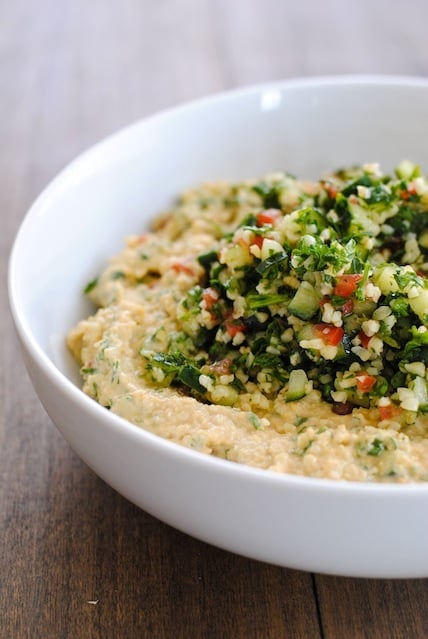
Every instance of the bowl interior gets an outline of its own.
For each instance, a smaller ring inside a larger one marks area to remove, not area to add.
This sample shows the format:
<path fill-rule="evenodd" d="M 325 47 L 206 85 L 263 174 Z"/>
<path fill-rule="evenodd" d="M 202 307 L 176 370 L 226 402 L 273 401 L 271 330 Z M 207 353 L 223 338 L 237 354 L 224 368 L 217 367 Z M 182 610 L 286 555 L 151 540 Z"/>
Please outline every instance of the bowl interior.
<path fill-rule="evenodd" d="M 389 171 L 403 158 L 409 158 L 428 168 L 428 147 L 422 133 L 428 110 L 428 84 L 421 81 L 386 79 L 343 78 L 285 83 L 229 93 L 166 112 L 128 128 L 87 152 L 60 174 L 35 203 L 20 229 L 11 261 L 11 290 L 12 304 L 21 332 L 69 378 L 78 383 L 77 370 L 64 346 L 64 337 L 69 328 L 91 310 L 81 293 L 84 285 L 98 273 L 108 257 L 120 249 L 124 235 L 141 232 L 155 214 L 169 206 L 180 191 L 203 180 L 232 179 L 260 176 L 270 171 L 283 170 L 305 177 L 316 177 L 327 170 L 354 163 L 377 160 Z"/>

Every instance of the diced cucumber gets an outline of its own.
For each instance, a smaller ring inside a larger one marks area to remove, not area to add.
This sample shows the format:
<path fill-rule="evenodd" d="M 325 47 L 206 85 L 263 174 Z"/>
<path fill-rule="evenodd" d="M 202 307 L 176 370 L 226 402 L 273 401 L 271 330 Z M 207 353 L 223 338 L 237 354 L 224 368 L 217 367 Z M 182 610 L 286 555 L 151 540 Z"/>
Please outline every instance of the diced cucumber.
<path fill-rule="evenodd" d="M 401 179 L 408 180 L 412 179 L 421 175 L 420 167 L 414 163 L 408 160 L 404 160 L 395 168 L 396 175 Z"/>
<path fill-rule="evenodd" d="M 221 262 L 226 264 L 232 269 L 251 264 L 253 259 L 248 250 L 243 246 L 236 244 L 225 249 L 222 254 L 221 258 Z"/>
<path fill-rule="evenodd" d="M 299 318 L 305 320 L 311 319 L 319 309 L 319 304 L 321 297 L 317 290 L 307 281 L 302 281 L 296 293 L 288 306 L 288 311 Z"/>
<path fill-rule="evenodd" d="M 350 355 L 351 349 L 352 344 L 349 337 L 345 334 L 342 340 L 337 346 L 337 353 L 335 359 L 336 360 L 337 360 L 341 359 Z"/>
<path fill-rule="evenodd" d="M 313 324 L 306 324 L 302 326 L 302 327 L 298 332 L 297 338 L 298 337 L 299 342 L 303 340 L 312 340 L 320 337 L 316 333 Z"/>
<path fill-rule="evenodd" d="M 427 249 L 428 249 L 428 230 L 424 230 L 421 234 L 418 239 L 418 242 L 422 248 Z"/>
<path fill-rule="evenodd" d="M 299 400 L 306 395 L 307 390 L 308 379 L 306 374 L 304 370 L 301 369 L 291 370 L 288 386 L 286 393 L 285 398 L 287 402 Z"/>
<path fill-rule="evenodd" d="M 422 322 L 426 322 L 428 318 L 428 290 L 423 288 L 418 288 L 419 294 L 417 297 L 409 298 L 408 301 L 411 308 L 416 315 L 420 318 Z"/>
<path fill-rule="evenodd" d="M 368 393 L 360 393 L 353 389 L 348 389 L 347 392 L 348 400 L 353 406 L 357 406 L 365 408 L 369 408 L 370 404 L 370 397 Z"/>
<path fill-rule="evenodd" d="M 262 245 L 261 252 L 261 260 L 264 261 L 271 257 L 272 255 L 277 254 L 283 254 L 284 250 L 281 244 L 274 240 L 269 238 L 265 238 Z"/>
<path fill-rule="evenodd" d="M 354 300 L 353 307 L 353 313 L 364 316 L 365 319 L 370 318 L 373 314 L 377 307 L 376 302 L 370 301 L 372 300 Z"/>
<path fill-rule="evenodd" d="M 427 407 L 428 401 L 428 397 L 427 386 L 425 380 L 421 377 L 417 376 L 410 385 L 410 387 L 413 391 L 418 401 L 419 407 L 425 410 Z"/>
<path fill-rule="evenodd" d="M 349 208 L 352 218 L 349 232 L 357 234 L 363 231 L 363 233 L 369 236 L 376 236 L 379 232 L 379 224 L 370 217 L 370 211 L 368 211 L 358 204 L 349 204 Z"/>
<path fill-rule="evenodd" d="M 385 264 L 380 266 L 376 268 L 373 274 L 373 280 L 376 286 L 378 286 L 381 291 L 384 295 L 399 291 L 399 287 L 397 282 L 394 276 L 397 271 L 397 267 L 394 265 Z"/>

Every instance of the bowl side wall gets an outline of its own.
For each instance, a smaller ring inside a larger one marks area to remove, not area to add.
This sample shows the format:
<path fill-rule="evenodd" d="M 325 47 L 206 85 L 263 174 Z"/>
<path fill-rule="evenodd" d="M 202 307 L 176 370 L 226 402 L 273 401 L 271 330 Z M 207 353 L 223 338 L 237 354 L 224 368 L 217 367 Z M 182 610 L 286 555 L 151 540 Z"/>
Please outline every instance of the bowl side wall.
<path fill-rule="evenodd" d="M 371 82 L 281 84 L 216 98 L 161 115 L 131 127 L 94 148 L 68 167 L 38 199 L 21 227 L 10 262 L 10 294 L 13 313 L 33 383 L 50 416 L 81 458 L 124 496 L 166 522 L 201 539 L 232 551 L 274 563 L 334 574 L 387 577 L 428 576 L 428 559 L 425 549 L 428 526 L 427 491 L 389 487 L 346 486 L 281 477 L 223 463 L 183 449 L 145 433 L 107 413 L 69 383 L 79 384 L 77 368 L 65 348 L 64 338 L 71 325 L 92 311 L 81 295 L 84 285 L 100 271 L 109 255 L 121 250 L 123 236 L 144 230 L 155 213 L 169 206 L 180 191 L 203 180 L 256 177 L 272 170 L 283 170 L 314 178 L 327 169 L 365 161 L 379 161 L 389 170 L 404 157 L 428 166 L 428 149 L 422 134 L 428 109 L 428 84 L 395 85 L 393 80 L 375 85 Z M 399 550 L 405 538 L 406 554 Z"/>

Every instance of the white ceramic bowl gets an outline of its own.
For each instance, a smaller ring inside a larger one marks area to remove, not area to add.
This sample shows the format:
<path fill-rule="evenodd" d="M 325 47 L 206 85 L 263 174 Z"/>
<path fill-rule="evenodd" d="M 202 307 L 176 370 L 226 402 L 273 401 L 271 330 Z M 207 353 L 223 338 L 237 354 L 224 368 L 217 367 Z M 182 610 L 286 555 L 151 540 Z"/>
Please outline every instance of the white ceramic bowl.
<path fill-rule="evenodd" d="M 227 93 L 164 112 L 123 130 L 82 155 L 58 176 L 31 207 L 19 232 L 11 255 L 9 283 L 11 306 L 30 376 L 49 415 L 79 456 L 117 491 L 154 516 L 202 540 L 246 556 L 294 568 L 343 575 L 383 577 L 428 577 L 428 485 L 373 485 L 295 477 L 253 469 L 200 454 L 168 442 L 137 427 L 108 412 L 80 391 L 77 368 L 63 345 L 68 328 L 91 311 L 81 294 L 82 286 L 97 273 L 107 258 L 121 248 L 123 236 L 144 229 L 153 215 L 168 205 L 182 189 L 206 179 L 254 177 L 279 168 L 302 176 L 315 177 L 327 169 L 358 162 L 378 161 L 389 170 L 405 157 L 428 167 L 428 83 L 417 79 L 344 77 L 285 82 Z"/>

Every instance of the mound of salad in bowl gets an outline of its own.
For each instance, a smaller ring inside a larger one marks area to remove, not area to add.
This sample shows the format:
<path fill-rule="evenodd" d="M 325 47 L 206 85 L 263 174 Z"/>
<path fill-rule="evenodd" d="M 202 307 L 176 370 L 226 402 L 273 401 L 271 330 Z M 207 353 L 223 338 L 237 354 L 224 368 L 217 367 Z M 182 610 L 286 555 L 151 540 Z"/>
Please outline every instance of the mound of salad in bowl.
<path fill-rule="evenodd" d="M 206 183 L 183 194 L 175 208 L 157 217 L 152 232 L 127 238 L 125 250 L 111 259 L 104 271 L 86 286 L 86 293 L 99 309 L 69 332 L 68 345 L 80 364 L 84 392 L 120 416 L 174 442 L 232 461 L 286 473 L 347 480 L 403 482 L 428 480 L 428 181 L 417 166 L 406 159 L 388 176 L 374 163 L 342 169 L 314 181 L 302 180 L 284 172 L 236 183 Z"/>

